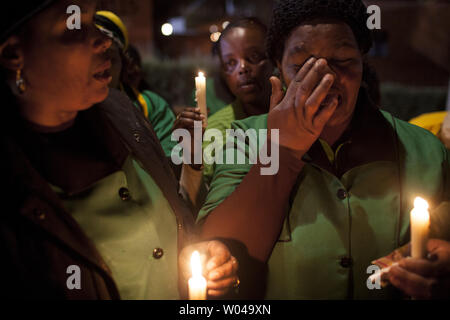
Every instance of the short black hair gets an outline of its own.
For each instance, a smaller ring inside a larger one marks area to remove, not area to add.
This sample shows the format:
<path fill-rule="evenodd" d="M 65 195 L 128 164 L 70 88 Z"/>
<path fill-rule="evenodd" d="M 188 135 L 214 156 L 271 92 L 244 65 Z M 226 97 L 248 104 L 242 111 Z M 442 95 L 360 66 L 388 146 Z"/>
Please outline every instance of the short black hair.
<path fill-rule="evenodd" d="M 333 18 L 344 21 L 349 25 L 353 32 L 360 49 L 363 54 L 368 52 L 372 44 L 372 38 L 370 30 L 367 27 L 367 20 L 369 16 L 367 12 L 367 8 L 361 0 L 278 0 L 274 6 L 271 24 L 268 31 L 266 46 L 268 56 L 274 63 L 281 61 L 284 50 L 285 42 L 290 35 L 293 29 L 305 22 L 317 18 Z"/>
<path fill-rule="evenodd" d="M 213 47 L 213 55 L 221 56 L 221 49 L 220 44 L 222 39 L 234 28 L 239 28 L 237 27 L 246 28 L 253 28 L 260 29 L 265 36 L 267 35 L 268 29 L 266 25 L 257 17 L 241 17 L 229 23 L 226 27 L 222 32 L 218 40 Z"/>

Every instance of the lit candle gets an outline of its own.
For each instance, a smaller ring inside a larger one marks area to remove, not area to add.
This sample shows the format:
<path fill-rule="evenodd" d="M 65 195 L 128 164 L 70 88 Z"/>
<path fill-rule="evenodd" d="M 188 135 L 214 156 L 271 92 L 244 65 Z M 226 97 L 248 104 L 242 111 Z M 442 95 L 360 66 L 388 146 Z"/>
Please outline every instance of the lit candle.
<path fill-rule="evenodd" d="M 207 290 L 207 283 L 206 279 L 202 275 L 202 268 L 201 264 L 200 255 L 198 251 L 194 251 L 191 257 L 191 263 L 192 277 L 188 280 L 189 290 L 189 300 L 206 300 Z"/>
<path fill-rule="evenodd" d="M 204 72 L 199 72 L 198 75 L 199 76 L 195 78 L 196 88 L 196 95 L 197 107 L 199 107 L 202 114 L 207 118 L 206 94 L 206 79 L 203 73 Z"/>
<path fill-rule="evenodd" d="M 426 249 L 428 238 L 430 219 L 428 209 L 428 203 L 423 199 L 417 196 L 414 201 L 414 207 L 411 211 L 410 219 L 411 231 L 411 256 L 414 258 L 425 258 L 427 253 L 427 249 Z"/>

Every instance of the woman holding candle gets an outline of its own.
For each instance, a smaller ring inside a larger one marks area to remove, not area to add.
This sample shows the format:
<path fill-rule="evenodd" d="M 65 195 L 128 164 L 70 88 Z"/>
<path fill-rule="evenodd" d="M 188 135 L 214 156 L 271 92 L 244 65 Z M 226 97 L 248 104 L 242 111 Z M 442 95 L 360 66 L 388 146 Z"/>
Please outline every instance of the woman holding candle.
<path fill-rule="evenodd" d="M 231 22 L 223 31 L 215 47 L 215 54 L 220 58 L 221 76 L 224 80 L 230 92 L 236 97 L 235 101 L 213 114 L 208 120 L 206 130 L 213 129 L 220 130 L 224 139 L 226 136 L 226 130 L 231 128 L 231 123 L 236 120 L 240 120 L 248 117 L 268 113 L 271 90 L 269 79 L 273 72 L 273 65 L 266 55 L 265 50 L 265 38 L 268 29 L 258 18 L 248 17 Z M 205 164 L 204 166 L 198 165 L 184 166 L 184 171 L 182 185 L 186 185 L 185 189 L 194 209 L 198 211 L 203 203 L 206 193 L 206 187 L 211 181 L 214 171 L 214 165 Z M 203 144 L 203 151 L 212 142 L 206 140 Z M 184 120 L 193 126 L 193 122 L 192 118 Z M 181 113 L 182 120 L 189 113 Z M 214 141 L 215 144 L 222 144 L 224 141 Z"/>
<path fill-rule="evenodd" d="M 0 273 L 4 275 L 2 282 L 2 296 L 35 299 L 173 299 L 185 296 L 188 280 L 181 275 L 188 265 L 184 260 L 195 240 L 192 215 L 178 195 L 177 184 L 168 162 L 150 124 L 125 95 L 107 87 L 111 79 L 111 58 L 107 52 L 113 42 L 98 30 L 93 22 L 97 1 L 75 0 L 10 1 L 0 12 L 0 93 L 3 109 L 0 141 L 4 172 L 2 212 L 0 224 L 0 250 L 2 254 Z M 222 296 L 236 281 L 237 263 L 223 244 L 217 241 L 195 243 L 195 247 L 207 257 L 205 273 L 209 296 Z M 67 29 L 67 9 L 71 4 L 81 8 L 81 29 Z"/>
<path fill-rule="evenodd" d="M 417 210 L 416 206 L 411 212 L 411 258 L 400 260 L 396 265 L 391 267 L 388 274 L 388 278 L 391 283 L 402 290 L 409 296 L 420 299 L 449 298 L 450 291 L 450 202 L 447 201 L 442 203 L 429 213 L 429 217 L 426 213 L 427 210 L 422 209 L 422 213 L 418 214 L 412 211 Z M 412 233 L 420 235 L 425 235 L 424 239 L 414 239 L 414 237 L 419 238 Z M 426 239 L 427 233 L 430 240 Z M 429 223 L 429 228 L 425 227 Z"/>
<path fill-rule="evenodd" d="M 401 121 L 378 109 L 369 96 L 365 73 L 366 65 L 364 58 L 371 45 L 371 38 L 366 23 L 368 17 L 366 8 L 360 0 L 341 1 L 282 0 L 276 3 L 268 38 L 268 55 L 281 71 L 281 79 L 271 78 L 272 88 L 271 111 L 267 114 L 232 123 L 234 129 L 279 129 L 280 170 L 273 176 L 260 176 L 262 164 L 250 165 L 216 164 L 216 170 L 206 202 L 199 215 L 203 225 L 204 239 L 225 238 L 244 246 L 253 260 L 268 264 L 267 289 L 260 293 L 264 298 L 281 299 L 357 299 L 392 298 L 399 295 L 393 288 L 382 290 L 369 290 L 366 285 L 367 269 L 375 259 L 391 252 L 409 241 L 410 209 L 415 195 L 420 194 L 434 204 L 449 198 L 449 163 L 446 149 L 435 137 L 421 129 Z M 245 291 L 252 272 L 241 257 L 242 283 L 241 290 Z M 449 273 L 439 268 L 440 284 Z M 398 281 L 392 284 L 409 293 Z M 438 246 L 448 254 L 447 244 Z M 288 89 L 284 94 L 282 81 Z M 247 153 L 247 149 L 234 151 Z M 248 291 L 253 297 L 258 293 Z M 260 146 L 268 142 L 260 141 Z"/>
<path fill-rule="evenodd" d="M 225 81 L 229 90 L 237 98 L 234 102 L 215 113 L 208 121 L 207 129 L 219 129 L 222 133 L 225 138 L 226 129 L 231 129 L 231 123 L 236 120 L 240 120 L 251 116 L 260 115 L 268 112 L 271 92 L 271 88 L 269 79 L 273 72 L 273 65 L 266 55 L 265 50 L 265 40 L 267 28 L 259 19 L 250 17 L 251 18 L 243 18 L 230 23 L 223 31 L 216 45 L 217 54 L 220 60 L 222 77 Z M 214 170 L 214 165 L 205 165 L 204 174 L 206 184 L 210 183 Z M 212 142 L 203 142 L 203 148 L 205 148 Z M 214 143 L 221 143 L 217 141 Z"/>

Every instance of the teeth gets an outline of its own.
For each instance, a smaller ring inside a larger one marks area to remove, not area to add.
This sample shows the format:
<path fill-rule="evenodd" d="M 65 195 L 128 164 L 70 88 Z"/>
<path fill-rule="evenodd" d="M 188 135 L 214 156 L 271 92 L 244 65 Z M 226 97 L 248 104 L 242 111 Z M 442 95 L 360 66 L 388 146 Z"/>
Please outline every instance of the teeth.
<path fill-rule="evenodd" d="M 105 71 L 97 73 L 96 75 L 95 73 L 95 77 L 102 78 L 109 76 L 109 70 L 105 70 Z"/>

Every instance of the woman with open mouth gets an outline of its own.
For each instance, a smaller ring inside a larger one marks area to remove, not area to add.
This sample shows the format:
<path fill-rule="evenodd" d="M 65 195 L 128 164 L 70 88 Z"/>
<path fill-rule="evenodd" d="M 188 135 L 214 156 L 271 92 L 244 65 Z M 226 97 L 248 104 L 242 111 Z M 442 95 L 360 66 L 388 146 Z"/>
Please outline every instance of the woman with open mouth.
<path fill-rule="evenodd" d="M 110 56 L 107 52 L 112 43 L 111 39 L 99 31 L 94 22 L 97 1 L 75 0 L 42 0 L 38 1 L 10 1 L 2 3 L 0 13 L 0 92 L 3 110 L 0 139 L 3 173 L 2 193 L 3 197 L 0 221 L 0 249 L 2 256 L 0 271 L 3 275 L 1 295 L 10 298 L 49 299 L 169 299 L 186 298 L 187 281 L 185 277 L 190 253 L 195 248 L 206 257 L 207 294 L 211 297 L 221 297 L 237 282 L 237 261 L 220 241 L 198 242 L 193 231 L 193 214 L 178 195 L 178 183 L 149 122 L 124 94 L 107 87 L 112 80 Z M 67 27 L 69 5 L 80 8 L 81 28 L 72 30 Z"/>

